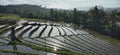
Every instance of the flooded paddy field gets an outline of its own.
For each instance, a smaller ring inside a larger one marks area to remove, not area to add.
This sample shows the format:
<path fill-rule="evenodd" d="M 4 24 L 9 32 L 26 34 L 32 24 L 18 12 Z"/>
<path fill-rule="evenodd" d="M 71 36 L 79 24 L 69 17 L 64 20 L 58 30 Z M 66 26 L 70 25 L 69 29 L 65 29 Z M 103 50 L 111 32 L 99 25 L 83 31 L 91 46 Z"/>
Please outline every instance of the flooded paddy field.
<path fill-rule="evenodd" d="M 11 32 L 10 28 L 11 26 L 6 24 L 2 25 L 0 25 L 0 55 L 19 55 L 23 54 L 34 55 L 62 55 L 62 54 L 64 55 L 65 52 L 61 52 L 64 50 L 70 52 L 68 51 L 73 52 L 79 55 L 82 54 L 100 55 L 119 55 L 120 53 L 120 43 L 119 41 L 114 43 L 115 42 L 109 39 L 113 39 L 109 37 L 103 38 L 102 38 L 98 36 L 94 36 L 92 35 L 88 32 L 84 30 L 79 30 L 81 29 L 74 30 L 73 28 L 64 26 L 48 25 L 48 24 L 46 25 L 43 23 L 44 24 L 32 22 L 28 22 L 28 24 L 26 25 L 17 25 L 14 30 L 15 30 L 15 36 L 21 40 L 22 42 L 23 43 L 18 43 L 14 45 L 10 45 L 8 44 L 11 40 Z"/>

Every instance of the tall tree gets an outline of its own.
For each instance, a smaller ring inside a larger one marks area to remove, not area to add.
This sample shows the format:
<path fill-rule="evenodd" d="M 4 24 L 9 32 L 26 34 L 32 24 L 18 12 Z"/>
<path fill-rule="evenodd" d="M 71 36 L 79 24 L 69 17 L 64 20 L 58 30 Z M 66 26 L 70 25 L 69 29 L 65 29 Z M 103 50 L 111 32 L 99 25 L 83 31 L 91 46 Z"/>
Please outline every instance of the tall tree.
<path fill-rule="evenodd" d="M 79 21 L 77 9 L 75 8 L 74 7 L 73 14 L 73 23 L 79 25 Z"/>

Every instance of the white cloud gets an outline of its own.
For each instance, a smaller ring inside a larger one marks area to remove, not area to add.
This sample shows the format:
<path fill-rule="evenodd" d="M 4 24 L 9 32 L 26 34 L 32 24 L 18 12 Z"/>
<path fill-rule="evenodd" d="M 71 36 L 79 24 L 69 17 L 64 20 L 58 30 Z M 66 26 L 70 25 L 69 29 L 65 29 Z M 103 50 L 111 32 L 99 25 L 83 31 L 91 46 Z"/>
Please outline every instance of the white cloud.
<path fill-rule="evenodd" d="M 120 7 L 120 2 L 119 4 L 120 0 L 53 0 L 50 2 L 49 0 L 49 5 L 47 5 L 45 6 L 52 8 L 50 7 L 57 8 L 63 8 L 67 9 L 72 8 L 77 8 L 90 7 L 97 5 L 102 5 L 104 7 Z"/>
<path fill-rule="evenodd" d="M 13 4 L 29 4 L 38 5 L 43 4 L 42 1 L 43 0 L 0 0 L 0 4 L 4 5 Z"/>
<path fill-rule="evenodd" d="M 46 7 L 53 8 L 61 8 L 65 9 L 78 8 L 89 7 L 97 5 L 102 5 L 104 7 L 120 7 L 120 2 L 119 4 L 120 0 L 0 0 L 0 4 L 4 5 L 13 4 L 27 4 L 40 5 L 45 5 Z"/>

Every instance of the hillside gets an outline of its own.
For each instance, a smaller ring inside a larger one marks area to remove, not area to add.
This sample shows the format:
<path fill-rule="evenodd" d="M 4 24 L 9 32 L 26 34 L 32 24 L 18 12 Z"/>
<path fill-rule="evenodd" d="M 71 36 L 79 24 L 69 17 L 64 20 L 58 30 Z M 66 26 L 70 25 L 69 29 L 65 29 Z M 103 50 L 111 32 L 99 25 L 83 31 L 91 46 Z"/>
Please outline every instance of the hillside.
<path fill-rule="evenodd" d="M 71 23 L 75 24 L 75 26 L 84 28 L 93 30 L 105 35 L 110 35 L 110 36 L 115 38 L 120 39 L 120 29 L 117 24 L 116 26 L 117 21 L 118 22 L 120 22 L 120 15 L 119 8 L 117 9 L 107 9 L 107 12 L 102 6 L 101 8 L 98 6 L 96 6 L 87 11 L 79 11 L 78 9 L 74 8 L 73 10 L 69 10 L 55 9 L 46 8 L 41 6 L 33 5 L 24 4 L 22 5 L 7 5 L 5 6 L 1 5 L 0 8 L 0 13 L 3 14 L 13 14 L 17 15 L 21 18 L 26 18 L 30 19 L 28 18 L 37 19 L 48 20 L 54 22 L 58 22 Z M 16 17 L 15 19 L 17 19 Z"/>
<path fill-rule="evenodd" d="M 40 18 L 45 16 L 48 16 L 49 15 L 50 9 L 41 6 L 37 6 L 37 5 L 28 5 L 28 4 L 23 4 L 23 5 L 6 5 L 6 6 L 2 6 L 2 5 L 0 5 L 0 13 L 16 14 L 19 15 L 19 16 L 28 18 L 28 17 L 31 17 L 31 18 Z M 65 11 L 65 10 L 62 10 L 62 9 L 54 9 L 54 10 L 58 10 L 58 11 Z M 67 11 L 67 10 L 66 11 Z"/>

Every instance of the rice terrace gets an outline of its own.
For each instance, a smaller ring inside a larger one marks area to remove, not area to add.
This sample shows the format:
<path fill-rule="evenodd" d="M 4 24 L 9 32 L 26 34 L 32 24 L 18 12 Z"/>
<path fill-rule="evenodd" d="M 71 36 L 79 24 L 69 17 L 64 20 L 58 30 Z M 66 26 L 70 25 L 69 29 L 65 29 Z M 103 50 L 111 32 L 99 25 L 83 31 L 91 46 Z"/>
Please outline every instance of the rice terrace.
<path fill-rule="evenodd" d="M 120 55 L 120 6 L 116 5 L 119 1 L 117 0 L 113 1 L 113 5 L 111 2 L 113 0 L 109 1 L 102 1 L 104 0 L 96 1 L 97 0 L 91 1 L 87 0 L 83 1 L 79 0 L 64 0 L 59 1 L 57 0 L 53 0 L 49 1 L 45 0 L 35 0 L 27 1 L 29 0 L 23 1 L 15 0 L 17 1 L 12 0 L 10 1 L 6 0 L 2 2 L 0 0 L 0 55 Z M 108 4 L 101 2 L 109 2 Z M 92 4 L 88 3 L 90 2 L 94 4 Z"/>

